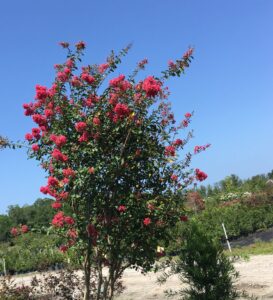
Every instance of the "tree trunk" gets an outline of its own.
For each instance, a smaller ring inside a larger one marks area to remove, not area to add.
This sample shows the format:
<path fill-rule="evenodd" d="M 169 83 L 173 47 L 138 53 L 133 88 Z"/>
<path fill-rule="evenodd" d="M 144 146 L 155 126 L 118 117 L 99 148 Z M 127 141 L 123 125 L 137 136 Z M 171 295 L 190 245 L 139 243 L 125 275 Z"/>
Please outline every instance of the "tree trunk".
<path fill-rule="evenodd" d="M 91 300 L 90 288 L 91 270 L 91 241 L 89 237 L 88 246 L 86 253 L 84 264 L 84 277 L 85 275 L 84 282 L 84 295 L 83 300 Z"/>
<path fill-rule="evenodd" d="M 103 265 L 99 264 L 98 271 L 98 279 L 97 292 L 97 296 L 96 300 L 100 300 L 101 298 L 102 291 L 103 281 L 102 266 Z"/>

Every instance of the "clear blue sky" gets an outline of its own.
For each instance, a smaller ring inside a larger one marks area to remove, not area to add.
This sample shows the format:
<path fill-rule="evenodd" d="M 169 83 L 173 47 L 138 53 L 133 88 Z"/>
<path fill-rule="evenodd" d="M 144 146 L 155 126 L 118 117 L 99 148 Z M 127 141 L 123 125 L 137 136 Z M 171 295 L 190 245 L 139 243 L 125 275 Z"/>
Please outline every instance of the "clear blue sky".
<path fill-rule="evenodd" d="M 128 71 L 137 61 L 147 56 L 150 62 L 147 74 L 154 74 L 164 67 L 169 59 L 179 57 L 191 45 L 196 48 L 194 62 L 183 78 L 170 81 L 169 86 L 172 92 L 171 98 L 177 118 L 182 117 L 186 111 L 195 111 L 192 127 L 195 131 L 194 144 L 204 144 L 210 141 L 212 148 L 193 160 L 192 167 L 198 167 L 209 174 L 207 183 L 214 183 L 233 173 L 245 178 L 260 173 L 265 173 L 273 169 L 273 140 L 272 136 L 273 122 L 273 59 L 273 0 L 231 0 L 227 1 L 211 0 L 170 0 L 100 0 L 86 1 L 56 0 L 38 1 L 30 0 L 18 1 L 11 0 L 1 2 L 0 17 L 0 67 L 1 103 L 0 134 L 8 136 L 13 140 L 22 139 L 32 126 L 31 120 L 23 116 L 22 103 L 33 100 L 35 84 L 49 85 L 53 79 L 53 63 L 64 62 L 64 51 L 57 45 L 59 41 L 86 41 L 88 45 L 85 61 L 96 63 L 103 62 L 110 49 L 119 49 L 130 42 L 134 43 L 133 49 L 124 62 L 123 71 Z M 9 150 L 0 152 L 1 173 L 0 178 L 0 213 L 4 213 L 9 204 L 31 204 L 39 197 L 43 197 L 38 188 L 45 183 L 45 175 L 38 166 L 38 162 L 27 159 L 26 151 L 13 151 Z"/>

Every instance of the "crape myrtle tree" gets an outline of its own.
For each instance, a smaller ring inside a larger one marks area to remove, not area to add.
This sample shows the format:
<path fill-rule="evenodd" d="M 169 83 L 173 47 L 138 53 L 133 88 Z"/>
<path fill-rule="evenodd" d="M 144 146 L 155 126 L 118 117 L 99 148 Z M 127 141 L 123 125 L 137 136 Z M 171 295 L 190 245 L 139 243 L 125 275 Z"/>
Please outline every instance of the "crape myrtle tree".
<path fill-rule="evenodd" d="M 170 63 L 166 70 L 162 72 L 161 77 L 149 76 L 140 81 L 136 80 L 137 73 L 147 65 L 146 59 L 138 63 L 136 69 L 127 77 L 121 74 L 105 82 L 106 78 L 113 73 L 130 47 L 123 49 L 118 53 L 111 52 L 105 63 L 79 67 L 86 43 L 80 42 L 75 45 L 75 50 L 71 50 L 69 43 L 61 42 L 61 46 L 67 50 L 66 63 L 55 65 L 56 75 L 51 88 L 36 85 L 35 101 L 24 105 L 25 115 L 30 116 L 37 125 L 25 136 L 30 148 L 29 156 L 41 162 L 41 166 L 48 172 L 47 184 L 41 188 L 41 192 L 56 198 L 52 206 L 57 211 L 51 223 L 67 241 L 59 249 L 64 252 L 72 246 L 82 260 L 85 279 L 84 299 L 113 299 L 114 293 L 119 287 L 119 281 L 125 269 L 129 267 L 140 268 L 145 272 L 151 268 L 159 254 L 157 250 L 158 242 L 170 239 L 167 229 L 175 225 L 183 215 L 183 195 L 185 188 L 195 180 L 205 180 L 206 174 L 198 169 L 189 171 L 191 153 L 187 153 L 183 158 L 179 158 L 178 153 L 192 136 L 190 131 L 183 139 L 178 138 L 179 130 L 187 127 L 191 120 L 191 113 L 186 113 L 181 122 L 177 125 L 167 100 L 169 93 L 164 84 L 170 76 L 180 76 L 189 65 L 192 58 L 193 49 L 189 49 L 182 58 Z M 95 272 L 97 275 L 95 285 L 90 286 L 90 281 Z M 107 274 L 102 272 L 103 267 L 108 270 Z"/>

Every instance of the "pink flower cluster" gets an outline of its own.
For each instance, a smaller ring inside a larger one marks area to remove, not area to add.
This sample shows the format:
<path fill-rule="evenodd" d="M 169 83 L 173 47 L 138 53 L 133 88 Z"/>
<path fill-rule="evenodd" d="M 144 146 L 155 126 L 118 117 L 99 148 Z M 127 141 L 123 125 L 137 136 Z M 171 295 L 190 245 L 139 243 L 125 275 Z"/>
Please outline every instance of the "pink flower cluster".
<path fill-rule="evenodd" d="M 202 171 L 198 169 L 196 169 L 195 172 L 196 179 L 199 181 L 203 181 L 207 178 L 207 174 Z"/>
<path fill-rule="evenodd" d="M 162 83 L 154 78 L 153 76 L 149 76 L 144 80 L 142 84 L 142 88 L 146 93 L 147 97 L 154 97 L 158 95 L 161 91 L 161 87 Z"/>
<path fill-rule="evenodd" d="M 194 49 L 193 48 L 189 48 L 184 54 L 183 57 L 184 59 L 188 59 L 192 56 Z"/>
<path fill-rule="evenodd" d="M 174 174 L 171 175 L 171 180 L 173 181 L 177 181 L 178 180 L 178 176 Z"/>
<path fill-rule="evenodd" d="M 95 82 L 95 78 L 89 74 L 85 73 L 82 73 L 81 76 L 82 80 L 89 84 L 93 84 Z"/>
<path fill-rule="evenodd" d="M 118 77 L 111 80 L 110 79 L 109 85 L 112 87 L 117 89 L 118 90 L 122 91 L 126 91 L 131 88 L 131 84 L 126 80 L 125 81 L 125 76 L 123 75 L 122 75 L 118 76 Z"/>
<path fill-rule="evenodd" d="M 179 139 L 177 139 L 173 142 L 173 146 L 177 147 L 183 145 L 183 140 Z"/>
<path fill-rule="evenodd" d="M 125 207 L 127 206 L 121 205 L 119 206 L 118 206 L 117 210 L 122 213 L 123 212 L 125 212 L 127 208 Z"/>
<path fill-rule="evenodd" d="M 67 177 L 74 177 L 75 175 L 75 171 L 70 168 L 66 168 L 68 169 L 63 169 L 63 171 L 62 171 L 64 176 Z"/>
<path fill-rule="evenodd" d="M 109 68 L 109 63 L 104 63 L 98 66 L 98 71 L 101 75 L 102 74 Z"/>
<path fill-rule="evenodd" d="M 210 148 L 210 144 L 205 144 L 207 145 L 198 146 L 198 145 L 194 147 L 194 154 L 196 154 L 202 151 L 205 151 L 209 146 Z"/>
<path fill-rule="evenodd" d="M 138 63 L 138 67 L 141 69 L 144 69 L 145 65 L 148 64 L 148 60 L 146 58 L 144 59 Z"/>
<path fill-rule="evenodd" d="M 64 213 L 65 212 L 60 211 L 53 217 L 52 224 L 55 227 L 62 227 L 66 225 L 74 225 L 75 222 L 73 218 L 69 216 L 65 216 Z"/>
<path fill-rule="evenodd" d="M 114 108 L 114 114 L 113 119 L 115 122 L 121 119 L 123 119 L 129 115 L 130 114 L 130 110 L 126 104 L 121 103 L 117 103 Z"/>
<path fill-rule="evenodd" d="M 26 225 L 22 225 L 21 228 L 13 227 L 12 227 L 10 231 L 11 235 L 15 237 L 16 236 L 20 234 L 20 233 L 24 234 L 28 232 L 29 231 L 29 227 Z"/>
<path fill-rule="evenodd" d="M 47 120 L 45 116 L 38 114 L 33 114 L 32 118 L 34 122 L 38 124 L 39 126 L 43 126 L 47 125 Z"/>
<path fill-rule="evenodd" d="M 145 226 L 149 226 L 147 225 L 151 224 L 151 218 L 147 217 L 145 218 L 144 218 L 143 223 Z"/>
<path fill-rule="evenodd" d="M 58 179 L 54 178 L 56 177 L 49 176 L 48 181 L 48 186 L 55 187 L 59 185 L 59 183 Z"/>
<path fill-rule="evenodd" d="M 52 158 L 53 158 L 57 161 L 64 162 L 68 161 L 68 156 L 64 154 L 58 149 L 54 149 L 52 152 Z"/>
<path fill-rule="evenodd" d="M 82 132 L 86 129 L 87 125 L 85 122 L 79 122 L 75 124 L 75 128 L 77 132 Z"/>
<path fill-rule="evenodd" d="M 47 88 L 43 86 L 39 85 L 36 85 L 36 94 L 35 98 L 36 100 L 40 100 L 44 101 L 46 98 L 50 96 L 50 94 Z"/>
<path fill-rule="evenodd" d="M 70 79 L 71 73 L 71 69 L 69 68 L 64 68 L 64 70 L 57 73 L 57 78 L 59 81 L 64 83 L 64 82 L 68 81 L 69 77 Z"/>
<path fill-rule="evenodd" d="M 65 145 L 67 141 L 67 139 L 64 135 L 60 135 L 58 136 L 54 134 L 51 134 L 50 136 L 50 140 L 55 143 L 57 147 L 61 147 Z"/>
<path fill-rule="evenodd" d="M 176 150 L 174 146 L 166 146 L 165 149 L 165 153 L 164 151 L 165 156 L 174 156 L 176 155 L 176 151 L 174 150 Z"/>

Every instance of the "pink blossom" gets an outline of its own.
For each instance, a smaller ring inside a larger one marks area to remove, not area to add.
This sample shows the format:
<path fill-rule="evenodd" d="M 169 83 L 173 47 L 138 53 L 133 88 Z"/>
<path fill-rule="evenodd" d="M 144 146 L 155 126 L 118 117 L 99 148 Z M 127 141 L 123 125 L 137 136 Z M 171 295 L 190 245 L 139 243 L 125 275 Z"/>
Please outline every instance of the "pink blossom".
<path fill-rule="evenodd" d="M 102 74 L 103 73 L 109 68 L 109 64 L 108 63 L 104 63 L 98 66 L 98 72 Z"/>
<path fill-rule="evenodd" d="M 16 227 L 12 227 L 14 228 L 11 228 L 10 232 L 12 236 L 17 236 L 19 233 L 17 228 Z"/>
<path fill-rule="evenodd" d="M 205 151 L 209 146 L 210 148 L 210 144 L 205 144 L 207 145 L 199 146 L 198 145 L 194 147 L 194 154 L 196 154 L 202 151 Z"/>
<path fill-rule="evenodd" d="M 148 217 L 146 217 L 143 221 L 143 223 L 146 227 L 147 226 L 151 223 L 151 219 Z"/>
<path fill-rule="evenodd" d="M 61 245 L 59 248 L 60 251 L 64 253 L 68 250 L 68 246 L 66 245 Z"/>
<path fill-rule="evenodd" d="M 83 80 L 89 84 L 93 84 L 95 82 L 95 78 L 92 76 L 86 73 L 82 73 L 81 76 L 82 80 Z"/>
<path fill-rule="evenodd" d="M 88 141 L 90 137 L 88 133 L 89 132 L 83 132 L 83 134 L 79 137 L 78 141 L 81 142 L 88 142 Z"/>
<path fill-rule="evenodd" d="M 40 134 L 41 130 L 38 128 L 32 128 L 32 133 L 33 137 L 36 137 L 34 138 L 39 139 L 40 138 Z"/>
<path fill-rule="evenodd" d="M 22 233 L 26 233 L 30 230 L 29 229 L 27 225 L 22 225 L 21 227 L 21 231 Z"/>
<path fill-rule="evenodd" d="M 172 174 L 170 178 L 171 178 L 172 181 L 177 181 L 178 180 L 178 176 L 174 174 Z"/>
<path fill-rule="evenodd" d="M 125 80 L 125 76 L 123 75 L 122 75 L 118 76 L 119 77 L 113 79 L 109 81 L 110 86 L 121 90 L 121 91 L 125 91 L 131 88 L 131 84 L 127 81 Z"/>
<path fill-rule="evenodd" d="M 118 102 L 114 108 L 114 111 L 118 118 L 123 118 L 129 115 L 130 114 L 130 110 L 126 104 L 119 103 Z"/>
<path fill-rule="evenodd" d="M 61 203 L 57 201 L 56 201 L 51 204 L 51 205 L 53 209 L 60 209 L 62 207 L 62 203 Z"/>
<path fill-rule="evenodd" d="M 56 149 L 54 149 L 51 155 L 53 156 L 51 157 L 58 161 L 65 162 L 68 160 L 68 156 L 63 154 L 60 150 Z"/>
<path fill-rule="evenodd" d="M 35 153 L 36 152 L 39 150 L 39 145 L 35 144 L 32 145 L 32 149 Z"/>
<path fill-rule="evenodd" d="M 28 141 L 31 141 L 33 138 L 32 134 L 28 133 L 25 135 L 25 139 Z"/>
<path fill-rule="evenodd" d="M 35 99 L 40 100 L 44 100 L 49 96 L 47 88 L 45 86 L 37 85 L 36 86 L 36 94 Z"/>
<path fill-rule="evenodd" d="M 54 178 L 56 177 L 49 176 L 48 179 L 48 186 L 52 186 L 52 187 L 60 185 L 59 184 L 59 183 L 58 179 Z"/>
<path fill-rule="evenodd" d="M 70 168 L 66 168 L 68 169 L 63 169 L 63 171 L 62 172 L 65 177 L 71 177 L 75 176 L 75 171 Z"/>
<path fill-rule="evenodd" d="M 71 80 L 71 85 L 74 87 L 78 87 L 82 85 L 82 83 L 79 78 L 78 76 L 73 76 Z"/>
<path fill-rule="evenodd" d="M 179 146 L 183 145 L 183 140 L 179 139 L 176 139 L 173 143 L 174 146 Z"/>
<path fill-rule="evenodd" d="M 66 64 L 67 67 L 71 69 L 73 66 L 74 68 L 75 63 L 73 59 L 71 59 L 71 58 L 67 60 L 65 64 Z"/>
<path fill-rule="evenodd" d="M 127 208 L 125 207 L 127 206 L 121 205 L 117 208 L 118 211 L 122 213 L 123 212 L 125 212 Z"/>
<path fill-rule="evenodd" d="M 164 151 L 165 156 L 175 156 L 176 152 L 175 154 L 175 147 L 173 146 L 166 146 L 165 149 L 165 153 Z"/>
<path fill-rule="evenodd" d="M 42 115 L 38 114 L 34 114 L 32 117 L 33 121 L 36 123 L 40 126 L 46 125 L 47 123 L 46 117 Z"/>
<path fill-rule="evenodd" d="M 195 170 L 196 179 L 199 181 L 203 181 L 207 178 L 207 174 L 202 171 L 198 169 Z"/>
<path fill-rule="evenodd" d="M 73 225 L 75 222 L 73 218 L 69 216 L 68 216 L 64 217 L 64 219 L 65 223 L 69 225 Z"/>
<path fill-rule="evenodd" d="M 88 170 L 89 174 L 94 174 L 95 172 L 95 171 L 94 167 L 90 167 Z"/>
<path fill-rule="evenodd" d="M 81 132 L 82 132 L 86 129 L 87 125 L 85 122 L 79 122 L 75 124 L 75 127 L 76 131 Z"/>
<path fill-rule="evenodd" d="M 75 44 L 77 45 L 75 45 L 77 49 L 77 50 L 81 50 L 85 49 L 86 45 L 86 43 L 82 41 L 79 42 Z"/>
<path fill-rule="evenodd" d="M 27 116 L 30 116 L 34 114 L 34 107 L 33 103 L 29 103 L 31 104 L 23 104 L 23 107 L 25 110 L 24 114 Z"/>
<path fill-rule="evenodd" d="M 101 123 L 100 119 L 98 117 L 94 117 L 93 119 L 93 123 L 95 126 L 99 126 Z"/>
<path fill-rule="evenodd" d="M 59 42 L 59 45 L 63 47 L 64 48 L 68 48 L 69 47 L 69 43 L 67 42 Z"/>
<path fill-rule="evenodd" d="M 161 91 L 161 85 L 162 85 L 160 81 L 155 80 L 154 77 L 150 76 L 143 81 L 142 88 L 146 93 L 147 96 L 150 97 L 154 97 L 158 95 Z"/>
<path fill-rule="evenodd" d="M 49 192 L 49 187 L 47 186 L 42 186 L 40 189 L 40 191 L 44 194 L 48 194 Z"/>
<path fill-rule="evenodd" d="M 64 225 L 64 213 L 61 211 L 54 215 L 52 222 L 52 225 L 56 227 L 63 227 Z"/>
<path fill-rule="evenodd" d="M 53 114 L 53 110 L 49 109 L 45 109 L 45 111 L 44 112 L 46 117 L 48 118 L 52 116 L 53 116 L 54 112 Z"/>

